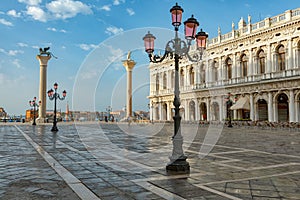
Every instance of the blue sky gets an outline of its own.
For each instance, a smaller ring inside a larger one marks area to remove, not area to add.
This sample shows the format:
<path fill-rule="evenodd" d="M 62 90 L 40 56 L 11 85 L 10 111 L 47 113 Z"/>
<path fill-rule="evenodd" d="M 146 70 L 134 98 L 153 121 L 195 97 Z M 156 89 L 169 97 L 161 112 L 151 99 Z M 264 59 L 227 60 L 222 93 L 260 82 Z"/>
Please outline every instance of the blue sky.
<path fill-rule="evenodd" d="M 47 88 L 51 88 L 54 82 L 58 82 L 60 92 L 65 89 L 68 93 L 67 100 L 59 102 L 58 107 L 64 110 L 67 101 L 74 110 L 104 110 L 109 104 L 115 110 L 124 108 L 125 102 L 126 71 L 122 66 L 122 62 L 126 57 L 128 50 L 132 51 L 132 57 L 137 63 L 133 73 L 133 82 L 134 94 L 133 99 L 134 109 L 147 109 L 149 89 L 148 57 L 143 51 L 143 44 L 142 37 L 149 30 L 153 31 L 160 42 L 165 44 L 167 37 L 172 37 L 172 30 L 171 19 L 169 11 L 176 1 L 167 0 L 78 0 L 1 0 L 0 9 L 0 91 L 0 105 L 10 114 L 25 114 L 25 110 L 29 108 L 28 101 L 38 95 L 39 75 L 39 64 L 35 57 L 38 53 L 38 47 L 51 46 L 50 50 L 58 59 L 52 58 L 48 64 L 48 73 Z M 223 34 L 230 31 L 232 22 L 237 24 L 241 17 L 247 18 L 248 14 L 252 16 L 252 23 L 280 14 L 287 10 L 300 7 L 299 0 L 195 0 L 185 1 L 181 0 L 177 3 L 184 9 L 183 20 L 194 14 L 203 29 L 209 34 L 210 38 L 216 37 L 219 25 Z M 53 109 L 53 102 L 47 101 L 47 109 Z M 184 27 L 180 27 L 181 32 Z"/>

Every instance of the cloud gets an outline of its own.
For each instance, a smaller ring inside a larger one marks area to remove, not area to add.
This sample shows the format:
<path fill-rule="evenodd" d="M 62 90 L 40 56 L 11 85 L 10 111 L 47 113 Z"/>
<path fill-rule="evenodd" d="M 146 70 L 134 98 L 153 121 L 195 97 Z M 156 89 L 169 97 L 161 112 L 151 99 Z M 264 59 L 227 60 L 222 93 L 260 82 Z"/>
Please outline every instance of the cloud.
<path fill-rule="evenodd" d="M 114 0 L 113 3 L 113 5 L 120 5 L 121 3 L 125 3 L 125 0 Z"/>
<path fill-rule="evenodd" d="M 16 56 L 18 54 L 23 54 L 24 52 L 20 50 L 10 50 L 6 53 L 11 56 Z"/>
<path fill-rule="evenodd" d="M 115 35 L 120 33 L 124 31 L 122 28 L 119 28 L 112 26 L 109 27 L 105 29 L 107 30 L 104 32 L 110 35 Z"/>
<path fill-rule="evenodd" d="M 93 13 L 90 7 L 83 3 L 79 1 L 67 0 L 55 0 L 51 2 L 47 4 L 46 3 L 46 8 L 53 14 L 54 18 L 59 19 L 65 19 L 74 17 L 78 14 L 91 14 Z"/>
<path fill-rule="evenodd" d="M 0 24 L 2 24 L 6 26 L 12 26 L 14 25 L 10 22 L 2 18 L 0 18 Z"/>
<path fill-rule="evenodd" d="M 126 10 L 129 15 L 131 16 L 135 14 L 134 10 L 130 8 L 127 8 Z"/>
<path fill-rule="evenodd" d="M 18 0 L 18 2 L 28 4 L 26 5 L 34 6 L 38 5 L 43 1 L 41 0 Z"/>
<path fill-rule="evenodd" d="M 4 49 L 0 48 L 0 53 L 3 53 L 10 56 L 16 56 L 18 54 L 23 54 L 24 52 L 25 51 L 17 50 L 11 50 L 7 51 Z"/>
<path fill-rule="evenodd" d="M 63 29 L 59 30 L 55 28 L 52 27 L 48 27 L 47 30 L 55 32 L 59 32 L 66 33 L 67 31 Z"/>
<path fill-rule="evenodd" d="M 79 47 L 84 50 L 87 51 L 92 50 L 90 49 L 94 49 L 98 47 L 98 45 L 92 44 L 80 44 Z"/>
<path fill-rule="evenodd" d="M 111 10 L 110 5 L 105 5 L 101 7 L 100 10 L 110 11 Z"/>
<path fill-rule="evenodd" d="M 19 44 L 18 42 L 18 46 L 21 47 L 27 47 L 29 46 L 25 43 L 20 42 Z"/>
<path fill-rule="evenodd" d="M 45 22 L 47 21 L 47 15 L 44 11 L 44 10 L 39 7 L 33 6 L 28 6 L 27 9 L 26 14 L 31 16 L 33 19 L 38 21 Z"/>
<path fill-rule="evenodd" d="M 7 15 L 18 18 L 21 17 L 21 13 L 16 11 L 17 10 L 9 10 L 7 13 Z"/>
<path fill-rule="evenodd" d="M 12 62 L 13 66 L 14 64 L 19 70 L 21 67 L 20 60 L 18 59 L 14 59 Z"/>

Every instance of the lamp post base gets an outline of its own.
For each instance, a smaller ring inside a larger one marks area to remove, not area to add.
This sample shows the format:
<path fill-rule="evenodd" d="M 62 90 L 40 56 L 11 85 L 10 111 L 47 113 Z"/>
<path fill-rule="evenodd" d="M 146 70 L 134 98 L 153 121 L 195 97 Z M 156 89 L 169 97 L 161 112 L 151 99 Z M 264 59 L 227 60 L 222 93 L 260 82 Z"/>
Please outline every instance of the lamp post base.
<path fill-rule="evenodd" d="M 189 173 L 190 171 L 190 166 L 188 162 L 186 160 L 187 157 L 185 156 L 183 156 L 175 160 L 170 162 L 166 167 L 166 169 L 168 173 L 172 172 L 179 173 Z"/>
<path fill-rule="evenodd" d="M 53 132 L 57 132 L 58 130 L 59 129 L 55 126 L 53 126 L 51 130 Z"/>

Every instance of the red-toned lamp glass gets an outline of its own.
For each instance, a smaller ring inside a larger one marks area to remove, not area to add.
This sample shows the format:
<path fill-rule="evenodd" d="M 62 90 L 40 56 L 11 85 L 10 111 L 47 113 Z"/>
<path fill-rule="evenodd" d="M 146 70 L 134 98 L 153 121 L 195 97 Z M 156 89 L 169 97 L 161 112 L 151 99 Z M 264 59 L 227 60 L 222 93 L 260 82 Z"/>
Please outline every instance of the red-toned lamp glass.
<path fill-rule="evenodd" d="M 49 98 L 51 95 L 51 90 L 47 90 L 49 91 L 47 93 Z"/>
<path fill-rule="evenodd" d="M 58 84 L 56 83 L 54 83 L 54 89 L 56 90 L 58 88 Z"/>
<path fill-rule="evenodd" d="M 145 47 L 145 51 L 149 54 L 153 53 L 154 51 L 154 41 L 156 38 L 155 36 L 150 33 L 150 31 L 148 31 L 148 32 L 143 38 Z"/>
<path fill-rule="evenodd" d="M 202 31 L 202 30 L 201 28 L 200 32 L 197 33 L 195 37 L 196 37 L 197 43 L 197 47 L 200 48 L 205 49 L 206 47 L 206 41 L 208 37 L 208 33 L 207 35 L 206 33 Z"/>
<path fill-rule="evenodd" d="M 182 15 L 182 13 L 185 11 L 179 6 L 178 6 L 177 2 L 176 5 L 171 8 L 170 11 L 172 18 L 172 25 L 176 27 L 179 27 L 181 25 Z"/>
<path fill-rule="evenodd" d="M 191 18 L 189 18 L 184 22 L 185 28 L 185 38 L 188 40 L 194 40 L 195 38 L 195 37 L 197 30 L 198 25 L 199 27 L 199 23 L 193 16 L 192 14 Z"/>
<path fill-rule="evenodd" d="M 63 97 L 67 97 L 66 96 L 67 93 L 65 89 L 63 92 Z"/>

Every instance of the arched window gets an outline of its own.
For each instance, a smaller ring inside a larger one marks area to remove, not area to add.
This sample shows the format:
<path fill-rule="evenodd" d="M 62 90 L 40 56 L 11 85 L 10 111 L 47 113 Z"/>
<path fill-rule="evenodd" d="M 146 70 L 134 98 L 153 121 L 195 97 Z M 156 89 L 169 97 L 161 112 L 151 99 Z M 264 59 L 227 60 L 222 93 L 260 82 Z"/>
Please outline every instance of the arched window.
<path fill-rule="evenodd" d="M 213 82 L 218 81 L 218 62 L 216 61 L 213 62 L 212 71 L 212 77 L 213 75 L 212 79 L 214 79 L 211 81 L 215 81 Z"/>
<path fill-rule="evenodd" d="M 244 53 L 241 58 L 241 77 L 246 77 L 248 73 L 248 62 L 247 57 Z"/>
<path fill-rule="evenodd" d="M 189 71 L 190 79 L 190 85 L 194 85 L 194 78 L 195 74 L 194 69 L 192 66 Z"/>
<path fill-rule="evenodd" d="M 165 72 L 163 75 L 163 89 L 167 89 L 167 76 Z"/>
<path fill-rule="evenodd" d="M 156 74 L 156 91 L 159 91 L 159 76 L 160 75 Z"/>
<path fill-rule="evenodd" d="M 285 49 L 283 45 L 280 45 L 278 48 L 278 52 L 277 50 L 278 56 L 278 70 L 281 71 L 285 70 Z"/>
<path fill-rule="evenodd" d="M 232 77 L 232 60 L 229 58 L 228 58 L 225 63 L 226 63 L 227 73 L 227 79 L 231 79 Z"/>
<path fill-rule="evenodd" d="M 259 69 L 258 73 L 263 74 L 265 73 L 265 65 L 266 61 L 265 54 L 263 50 L 260 50 L 258 53 L 258 71 Z"/>
<path fill-rule="evenodd" d="M 183 87 L 184 85 L 184 71 L 182 68 L 180 71 L 180 86 Z"/>

